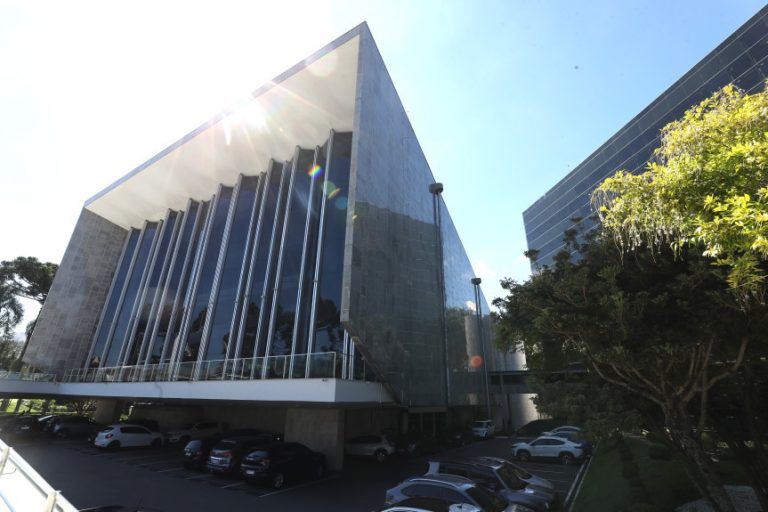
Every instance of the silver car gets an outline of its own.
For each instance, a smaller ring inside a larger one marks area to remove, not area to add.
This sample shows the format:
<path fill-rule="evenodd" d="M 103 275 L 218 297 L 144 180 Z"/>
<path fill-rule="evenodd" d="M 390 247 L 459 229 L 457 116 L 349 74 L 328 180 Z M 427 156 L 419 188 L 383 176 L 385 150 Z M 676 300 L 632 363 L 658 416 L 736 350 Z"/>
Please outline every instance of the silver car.
<path fill-rule="evenodd" d="M 396 450 L 394 442 L 385 434 L 367 435 L 354 438 L 346 442 L 345 447 L 345 453 L 349 456 L 372 457 L 379 463 L 386 461 L 389 456 L 395 454 Z"/>
<path fill-rule="evenodd" d="M 524 505 L 510 503 L 499 495 L 491 492 L 467 478 L 459 476 L 439 474 L 428 474 L 421 476 L 408 478 L 395 487 L 388 490 L 385 497 L 385 504 L 390 505 L 397 503 L 409 498 L 420 497 L 433 497 L 445 499 L 457 503 L 466 503 L 477 507 L 486 512 L 535 512 L 535 510 Z"/>

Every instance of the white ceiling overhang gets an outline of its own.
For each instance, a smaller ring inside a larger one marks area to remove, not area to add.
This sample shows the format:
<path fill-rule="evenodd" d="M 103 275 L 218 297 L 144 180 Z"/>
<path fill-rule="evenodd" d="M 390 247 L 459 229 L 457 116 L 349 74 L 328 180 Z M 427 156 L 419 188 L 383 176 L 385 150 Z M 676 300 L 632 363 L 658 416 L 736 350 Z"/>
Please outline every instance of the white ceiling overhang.
<path fill-rule="evenodd" d="M 264 171 L 270 158 L 289 160 L 296 146 L 311 148 L 326 142 L 330 130 L 351 131 L 353 124 L 358 63 L 359 35 L 356 28 L 254 92 L 249 99 L 209 121 L 87 201 L 84 208 L 124 228 L 141 227 L 145 220 L 161 220 L 168 209 L 183 210 L 189 198 L 200 200 L 211 198 L 219 184 L 234 185 L 240 174 L 254 175 Z"/>

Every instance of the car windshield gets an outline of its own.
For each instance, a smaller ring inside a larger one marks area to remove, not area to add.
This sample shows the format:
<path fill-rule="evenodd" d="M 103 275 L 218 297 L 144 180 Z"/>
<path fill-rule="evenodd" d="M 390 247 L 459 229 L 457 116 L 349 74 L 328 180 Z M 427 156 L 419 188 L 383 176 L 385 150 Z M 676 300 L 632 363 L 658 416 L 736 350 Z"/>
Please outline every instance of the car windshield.
<path fill-rule="evenodd" d="M 509 489 L 514 490 L 518 490 L 522 489 L 527 485 L 516 474 L 513 467 L 506 464 L 499 467 L 497 471 L 500 477 Z"/>
<path fill-rule="evenodd" d="M 509 468 L 518 478 L 526 480 L 532 478 L 532 475 L 521 468 L 517 466 L 514 466 L 510 464 L 505 464 L 505 466 Z"/>
<path fill-rule="evenodd" d="M 179 430 L 188 430 L 194 427 L 196 425 L 193 423 L 188 423 L 190 424 L 185 424 L 180 427 L 179 426 Z"/>
<path fill-rule="evenodd" d="M 473 427 L 478 428 L 482 428 L 486 426 L 487 422 L 483 421 L 477 421 L 473 422 Z"/>
<path fill-rule="evenodd" d="M 466 489 L 467 494 L 474 499 L 483 511 L 488 512 L 501 512 L 506 508 L 508 504 L 505 500 L 478 486 L 473 486 Z"/>

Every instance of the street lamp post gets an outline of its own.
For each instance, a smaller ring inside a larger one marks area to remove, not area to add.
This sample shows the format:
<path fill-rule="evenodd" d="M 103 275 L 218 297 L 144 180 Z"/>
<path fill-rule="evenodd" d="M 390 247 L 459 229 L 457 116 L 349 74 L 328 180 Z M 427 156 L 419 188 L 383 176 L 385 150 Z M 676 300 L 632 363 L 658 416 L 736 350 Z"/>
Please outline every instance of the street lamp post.
<path fill-rule="evenodd" d="M 478 334 L 480 344 L 483 369 L 483 380 L 485 397 L 487 418 L 492 420 L 491 413 L 488 368 L 486 353 L 483 336 L 482 321 L 481 302 L 480 285 L 482 281 L 480 277 L 476 277 L 471 279 L 475 294 L 475 310 L 477 322 Z"/>
<path fill-rule="evenodd" d="M 444 188 L 442 183 L 437 182 L 429 185 L 429 191 L 433 198 L 433 213 L 437 245 L 437 276 L 440 293 L 441 302 L 440 307 L 443 339 L 444 391 L 446 411 L 450 405 L 450 376 L 448 350 L 448 339 L 446 309 L 446 297 L 443 252 L 443 243 L 441 229 L 441 221 L 439 197 Z"/>

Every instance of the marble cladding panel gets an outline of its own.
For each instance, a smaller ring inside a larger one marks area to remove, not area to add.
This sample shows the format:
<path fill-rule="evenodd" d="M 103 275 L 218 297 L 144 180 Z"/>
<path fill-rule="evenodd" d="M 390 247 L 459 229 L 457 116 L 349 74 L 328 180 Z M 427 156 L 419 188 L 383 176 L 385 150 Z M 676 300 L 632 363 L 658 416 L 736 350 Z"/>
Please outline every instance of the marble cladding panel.
<path fill-rule="evenodd" d="M 83 209 L 58 270 L 30 341 L 24 359 L 25 363 L 38 367 L 60 371 L 67 368 L 80 366 L 87 355 L 112 278 L 127 234 L 126 230 L 87 210 Z"/>
<path fill-rule="evenodd" d="M 367 362 L 389 387 L 395 397 L 404 405 L 441 405 L 446 403 L 439 253 L 439 233 L 436 228 L 433 200 L 429 187 L 435 180 L 371 35 L 366 30 L 361 34 L 357 102 L 352 153 L 350 208 L 347 227 L 342 306 L 342 319 Z M 460 330 L 450 342 L 457 346 L 466 347 L 465 331 Z M 466 397 L 452 396 L 451 401 L 467 403 Z M 467 359 L 466 348 L 462 348 L 463 362 Z"/>

